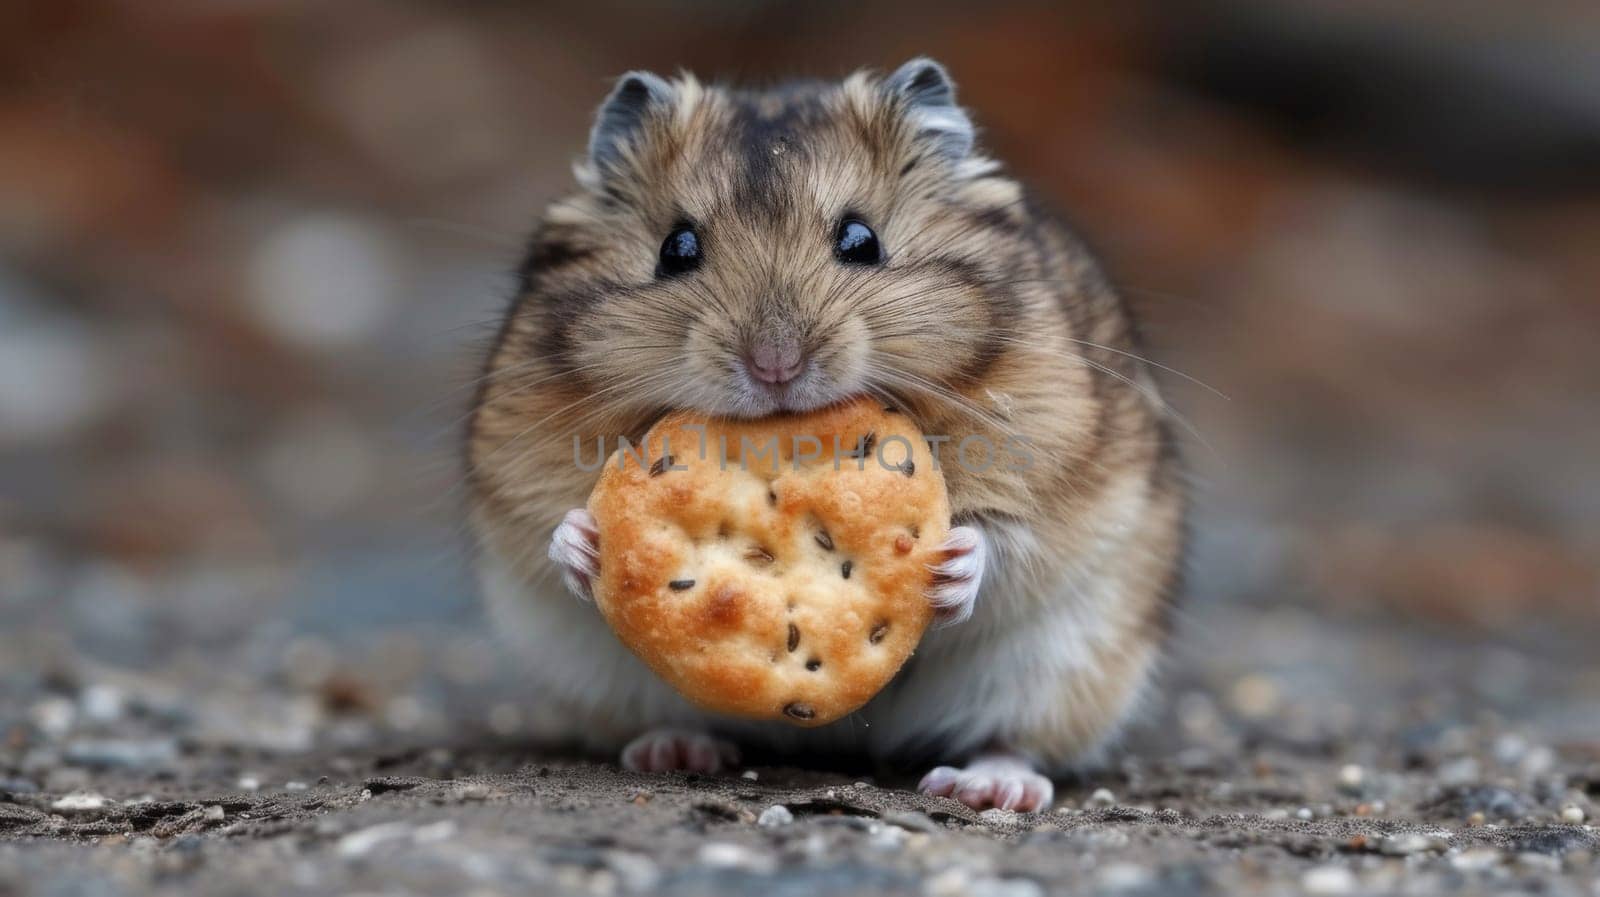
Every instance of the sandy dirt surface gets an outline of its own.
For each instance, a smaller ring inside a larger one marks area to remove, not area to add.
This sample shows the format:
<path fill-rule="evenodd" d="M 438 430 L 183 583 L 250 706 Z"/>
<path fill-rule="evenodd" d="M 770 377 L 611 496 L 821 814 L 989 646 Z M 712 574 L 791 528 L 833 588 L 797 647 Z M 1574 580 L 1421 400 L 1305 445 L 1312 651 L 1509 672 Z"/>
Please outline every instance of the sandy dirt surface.
<path fill-rule="evenodd" d="M 1147 716 L 1101 767 L 1060 782 L 1057 808 L 1043 814 L 975 813 L 951 801 L 912 793 L 913 772 L 843 767 L 816 757 L 707 777 L 640 775 L 554 747 L 534 733 L 557 722 L 517 711 L 515 681 L 485 680 L 433 701 L 426 686 L 405 685 L 386 697 L 357 660 L 307 692 L 284 669 L 315 666 L 314 649 L 292 640 L 281 656 L 249 649 L 214 658 L 216 669 L 185 663 L 138 676 L 58 659 L 48 675 L 7 678 L 5 718 L 15 719 L 0 753 L 0 894 L 297 893 L 527 894 L 835 894 L 1028 895 L 1079 893 L 1485 893 L 1600 894 L 1600 749 L 1592 687 L 1599 669 L 1583 641 L 1547 632 L 1538 644 L 1459 642 L 1444 634 L 1315 618 L 1301 611 L 1237 608 L 1199 614 Z M 449 678 L 424 659 L 418 681 Z M 253 679 L 232 679 L 258 662 L 270 666 Z"/>

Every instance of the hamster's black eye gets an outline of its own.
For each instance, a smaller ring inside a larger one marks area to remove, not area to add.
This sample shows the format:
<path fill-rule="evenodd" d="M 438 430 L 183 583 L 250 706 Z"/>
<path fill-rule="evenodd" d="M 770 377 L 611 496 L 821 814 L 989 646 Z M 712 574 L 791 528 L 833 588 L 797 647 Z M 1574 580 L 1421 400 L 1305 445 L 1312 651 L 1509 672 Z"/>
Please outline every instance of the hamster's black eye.
<path fill-rule="evenodd" d="M 673 276 L 691 271 L 698 267 L 702 259 L 702 252 L 699 239 L 694 229 L 690 226 L 684 225 L 676 228 L 667 236 L 661 247 L 658 268 L 658 276 Z"/>
<path fill-rule="evenodd" d="M 882 254 L 877 236 L 870 227 L 857 219 L 846 219 L 840 223 L 836 236 L 835 255 L 839 261 L 848 264 L 875 265 L 882 263 Z"/>

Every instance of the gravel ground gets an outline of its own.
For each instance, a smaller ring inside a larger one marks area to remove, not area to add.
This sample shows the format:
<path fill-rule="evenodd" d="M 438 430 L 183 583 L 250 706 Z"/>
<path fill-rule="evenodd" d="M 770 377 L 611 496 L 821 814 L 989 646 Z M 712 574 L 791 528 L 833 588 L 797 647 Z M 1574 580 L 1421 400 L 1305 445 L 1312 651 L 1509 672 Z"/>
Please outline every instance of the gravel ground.
<path fill-rule="evenodd" d="M 1174 15 L 1173 4 L 989 4 L 980 18 L 957 5 L 902 0 L 828 18 L 784 4 L 582 4 L 34 2 L 0 28 L 0 580 L 0 896 L 157 893 L 536 894 L 1526 893 L 1600 896 L 1600 478 L 1600 303 L 1593 151 L 1593 4 L 1210 4 L 1227 15 Z M 747 79 L 893 65 L 924 51 L 949 63 L 996 151 L 1081 226 L 1140 311 L 1186 432 L 1197 497 L 1191 600 L 1160 688 L 1106 763 L 1058 784 L 1058 810 L 1038 816 L 980 815 L 905 791 L 920 771 L 852 768 L 834 758 L 798 757 L 719 778 L 638 777 L 561 747 L 560 727 L 490 636 L 461 558 L 459 433 L 479 359 L 513 287 L 509 275 L 538 207 L 571 187 L 568 169 L 609 79 L 641 65 Z"/>
<path fill-rule="evenodd" d="M 1443 632 L 1313 616 L 1298 610 L 1199 608 L 1152 709 L 1105 765 L 1061 782 L 1057 809 L 1043 814 L 975 813 L 951 801 L 913 794 L 910 771 L 854 769 L 817 758 L 789 758 L 836 770 L 763 765 L 717 777 L 636 775 L 556 747 L 539 734 L 550 723 L 516 701 L 514 678 L 485 677 L 452 694 L 432 691 L 452 677 L 434 667 L 464 648 L 427 652 L 414 680 L 386 685 L 362 657 L 394 659 L 396 639 L 325 676 L 308 676 L 319 650 L 293 639 L 276 655 L 256 644 L 217 658 L 208 676 L 193 660 L 135 674 L 61 656 L 37 673 L 8 672 L 0 771 L 0 895 L 207 893 L 938 894 L 1023 896 L 1062 893 L 1524 893 L 1600 895 L 1600 736 L 1596 666 L 1585 639 L 1549 632 L 1527 641 L 1465 639 Z"/>

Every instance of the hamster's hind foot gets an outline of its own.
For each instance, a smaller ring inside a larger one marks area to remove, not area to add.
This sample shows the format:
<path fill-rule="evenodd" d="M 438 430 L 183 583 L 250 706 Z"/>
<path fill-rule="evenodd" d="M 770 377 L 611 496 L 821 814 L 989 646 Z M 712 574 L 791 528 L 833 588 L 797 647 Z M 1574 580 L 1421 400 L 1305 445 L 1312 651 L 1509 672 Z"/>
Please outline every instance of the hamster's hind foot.
<path fill-rule="evenodd" d="M 651 730 L 635 738 L 623 748 L 620 759 L 624 769 L 637 772 L 679 772 L 713 773 L 738 765 L 740 754 L 737 745 L 701 732 L 691 730 L 662 728 Z"/>
<path fill-rule="evenodd" d="M 976 810 L 995 808 L 1023 812 L 1034 812 L 1046 810 L 1053 800 L 1053 785 L 1049 778 L 1037 772 L 1028 760 L 1013 754 L 991 754 L 975 758 L 964 767 L 939 766 L 926 774 L 919 785 L 919 790 L 926 794 L 950 797 Z"/>

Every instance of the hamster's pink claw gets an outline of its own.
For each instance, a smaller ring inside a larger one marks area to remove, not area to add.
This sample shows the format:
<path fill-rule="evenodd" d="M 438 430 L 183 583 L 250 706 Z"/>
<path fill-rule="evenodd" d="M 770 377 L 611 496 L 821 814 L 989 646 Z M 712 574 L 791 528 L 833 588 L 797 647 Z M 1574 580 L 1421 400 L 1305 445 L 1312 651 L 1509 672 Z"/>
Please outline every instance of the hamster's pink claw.
<path fill-rule="evenodd" d="M 564 583 L 573 594 L 586 601 L 592 600 L 592 581 L 598 575 L 599 555 L 599 536 L 597 522 L 588 510 L 580 508 L 568 511 L 552 536 L 548 556 L 561 570 Z"/>
<path fill-rule="evenodd" d="M 1012 755 L 994 755 L 977 758 L 963 768 L 945 766 L 937 767 L 924 776 L 918 789 L 925 794 L 950 797 L 976 810 L 995 808 L 1025 812 L 1036 812 L 1048 809 L 1053 799 L 1053 784 L 1048 778 L 1036 772 L 1026 760 Z"/>
<path fill-rule="evenodd" d="M 941 549 L 945 559 L 932 567 L 934 578 L 928 597 L 936 612 L 937 625 L 951 625 L 963 622 L 971 617 L 987 560 L 987 542 L 980 528 L 962 525 L 950 531 Z"/>
<path fill-rule="evenodd" d="M 732 743 L 697 731 L 677 729 L 654 729 L 632 740 L 621 752 L 621 764 L 626 769 L 637 772 L 664 772 L 679 771 L 703 773 L 713 773 L 738 764 L 740 757 L 737 746 Z"/>

